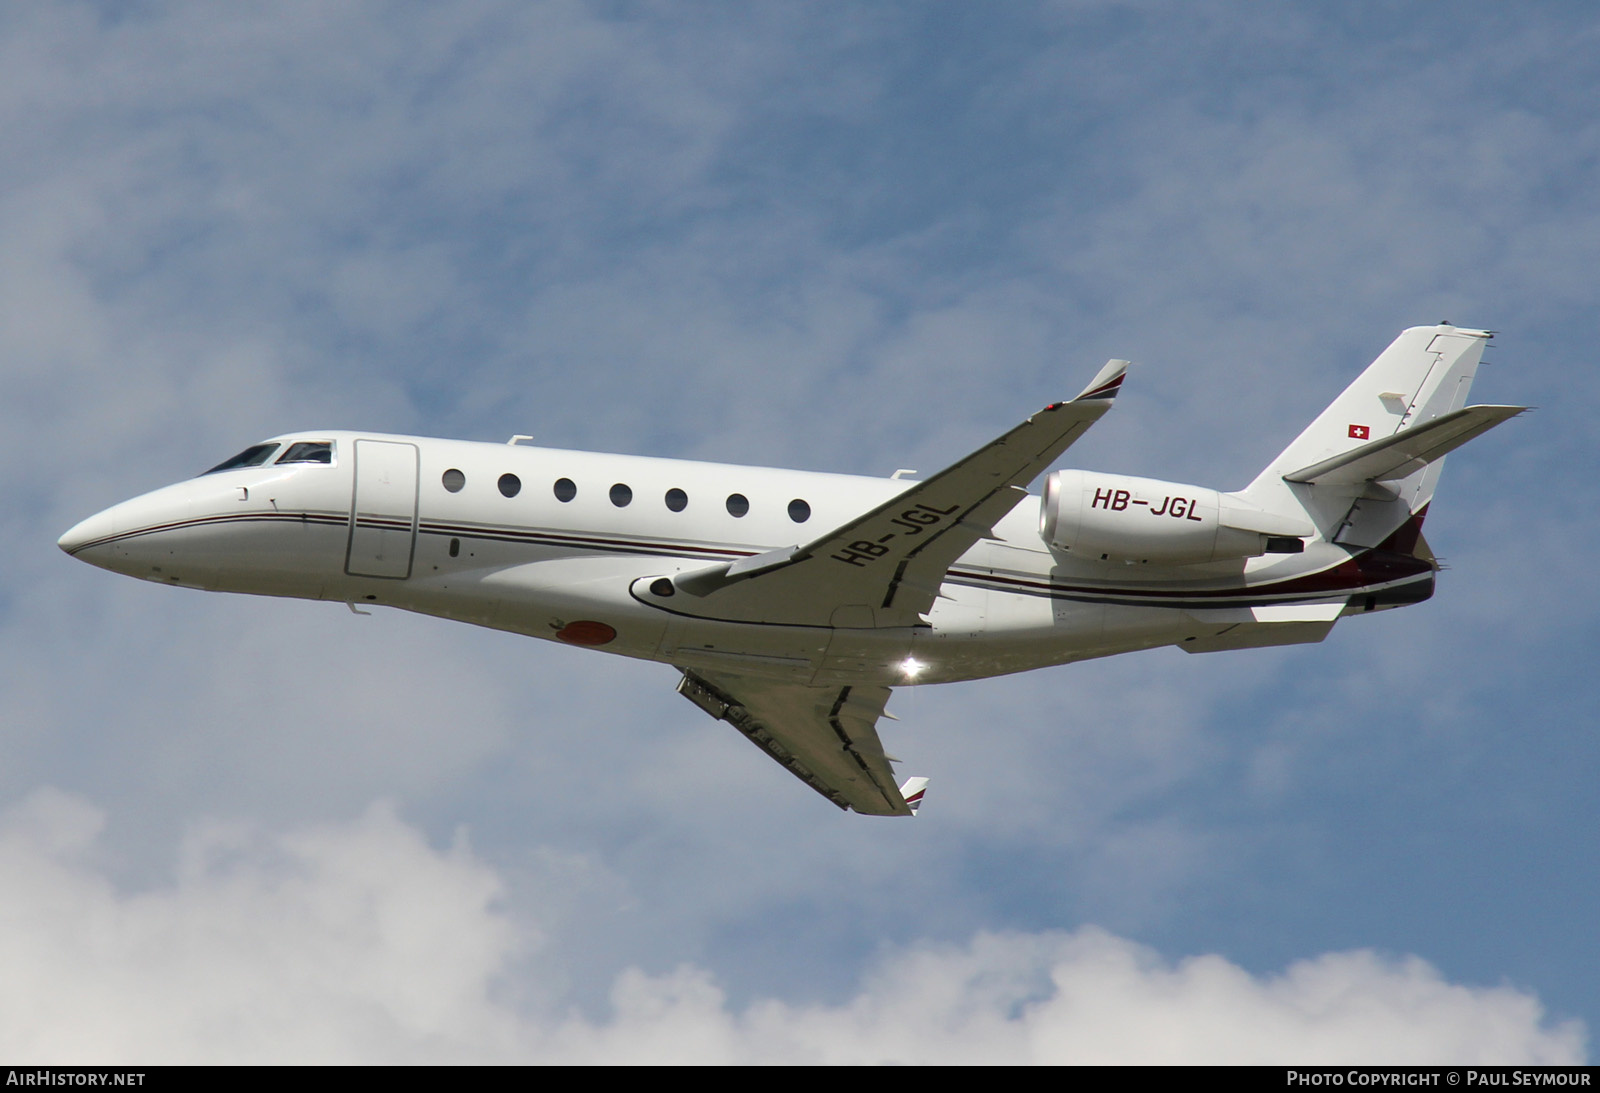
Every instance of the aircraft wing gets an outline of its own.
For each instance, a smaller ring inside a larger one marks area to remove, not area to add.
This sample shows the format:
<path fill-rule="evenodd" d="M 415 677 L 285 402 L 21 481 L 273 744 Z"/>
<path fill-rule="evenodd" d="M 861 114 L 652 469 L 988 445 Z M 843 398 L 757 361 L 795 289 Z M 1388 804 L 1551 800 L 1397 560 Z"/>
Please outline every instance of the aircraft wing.
<path fill-rule="evenodd" d="M 841 808 L 871 815 L 912 815 L 926 780 L 917 778 L 906 784 L 914 800 L 909 803 L 896 783 L 875 726 L 891 694 L 888 686 L 810 686 L 717 672 L 685 671 L 677 690 L 714 717 L 728 722 L 807 785 Z"/>
<path fill-rule="evenodd" d="M 691 613 L 727 619 L 816 625 L 914 626 L 934 602 L 946 571 L 1026 494 L 1026 487 L 1111 407 L 1129 362 L 1112 359 L 1074 400 L 1049 405 L 1020 425 L 946 469 L 814 541 L 677 577 L 676 588 L 702 600 Z M 840 607 L 851 607 L 852 622 L 841 623 L 833 613 Z"/>

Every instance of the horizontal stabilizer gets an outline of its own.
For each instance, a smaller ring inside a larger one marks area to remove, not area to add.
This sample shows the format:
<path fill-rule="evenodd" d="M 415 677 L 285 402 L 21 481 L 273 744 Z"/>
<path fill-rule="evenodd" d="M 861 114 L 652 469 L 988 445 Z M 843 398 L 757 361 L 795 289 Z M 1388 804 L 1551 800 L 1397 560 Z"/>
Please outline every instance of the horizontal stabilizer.
<path fill-rule="evenodd" d="M 1374 480 L 1384 481 L 1406 478 L 1495 426 L 1523 412 L 1527 407 L 1482 405 L 1465 407 L 1285 475 L 1284 479 L 1290 482 L 1321 485 L 1352 485 Z"/>

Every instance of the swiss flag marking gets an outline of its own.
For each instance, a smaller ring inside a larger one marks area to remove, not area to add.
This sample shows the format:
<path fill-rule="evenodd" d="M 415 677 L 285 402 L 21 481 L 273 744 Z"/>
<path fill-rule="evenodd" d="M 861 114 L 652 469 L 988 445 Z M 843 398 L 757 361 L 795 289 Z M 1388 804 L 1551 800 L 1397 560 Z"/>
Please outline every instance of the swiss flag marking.
<path fill-rule="evenodd" d="M 1369 438 L 1370 431 L 1368 426 L 1364 425 L 1351 424 L 1348 428 L 1348 436 L 1351 438 L 1365 440 Z"/>

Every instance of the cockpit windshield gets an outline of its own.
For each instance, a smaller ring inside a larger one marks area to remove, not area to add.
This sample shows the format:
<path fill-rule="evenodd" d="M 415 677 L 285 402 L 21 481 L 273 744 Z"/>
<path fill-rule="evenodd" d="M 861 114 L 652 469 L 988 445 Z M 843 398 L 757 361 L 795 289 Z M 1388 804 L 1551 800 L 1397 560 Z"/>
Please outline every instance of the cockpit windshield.
<path fill-rule="evenodd" d="M 304 463 L 332 464 L 333 459 L 333 446 L 331 442 L 297 442 L 290 445 L 287 451 L 275 461 L 279 464 Z"/>
<path fill-rule="evenodd" d="M 241 468 L 263 465 L 280 446 L 276 443 L 267 443 L 252 446 L 235 456 L 204 472 L 205 475 Z"/>

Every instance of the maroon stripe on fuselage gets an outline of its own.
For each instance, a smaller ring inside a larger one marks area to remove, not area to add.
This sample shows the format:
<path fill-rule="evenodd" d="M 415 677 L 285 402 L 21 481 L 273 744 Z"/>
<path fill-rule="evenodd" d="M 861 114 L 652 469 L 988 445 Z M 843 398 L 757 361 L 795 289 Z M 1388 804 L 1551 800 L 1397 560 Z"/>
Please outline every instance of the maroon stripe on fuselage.
<path fill-rule="evenodd" d="M 211 526 L 229 523 L 243 523 L 285 521 L 296 523 L 315 523 L 336 526 L 347 526 L 349 522 L 348 514 L 295 513 L 289 512 L 260 512 L 254 513 L 207 516 L 149 526 L 125 532 L 121 532 L 84 543 L 74 549 L 73 553 L 141 536 L 194 527 Z"/>
<path fill-rule="evenodd" d="M 1131 603 L 1210 602 L 1271 599 L 1307 599 L 1342 594 L 1414 580 L 1433 573 L 1431 563 L 1408 555 L 1372 550 L 1351 557 L 1324 570 L 1278 581 L 1210 589 L 1173 589 L 1169 588 L 1085 585 L 973 571 L 964 567 L 953 568 L 946 579 L 951 583 L 1054 598 Z"/>
<path fill-rule="evenodd" d="M 1329 597 L 1419 580 L 1434 571 L 1431 563 L 1408 553 L 1378 548 L 1363 551 L 1323 570 L 1278 581 L 1207 589 L 1091 585 L 983 571 L 963 566 L 952 567 L 944 579 L 950 584 L 1047 598 L 1177 607 L 1184 603 L 1214 606 Z M 755 556 L 757 551 L 677 542 L 566 534 L 528 528 L 428 522 L 417 527 L 420 533 L 542 546 L 567 547 L 606 553 L 625 553 L 711 561 Z M 77 547 L 78 551 L 144 535 L 231 523 L 286 522 L 348 527 L 349 515 L 332 513 L 260 512 L 190 518 L 108 536 Z M 1423 514 L 1419 512 L 1384 542 L 1383 547 L 1417 544 Z M 358 527 L 409 530 L 410 522 L 361 517 Z"/>
<path fill-rule="evenodd" d="M 440 523 L 424 523 L 417 528 L 420 533 L 550 546 L 568 546 L 613 553 L 628 552 L 716 560 L 754 556 L 756 551 L 681 543 L 564 534 L 504 526 L 493 527 Z M 278 512 L 251 513 L 203 516 L 149 526 L 100 538 L 76 547 L 76 552 L 137 537 L 173 531 L 235 523 L 281 522 L 322 524 L 328 526 L 349 527 L 349 514 Z M 366 529 L 411 530 L 410 521 L 363 516 L 357 522 L 358 527 Z"/>
<path fill-rule="evenodd" d="M 753 556 L 759 552 L 728 547 L 712 547 L 693 544 L 565 534 L 539 530 L 500 526 L 490 527 L 429 522 L 422 525 L 419 530 L 427 534 L 450 535 L 499 541 L 582 546 L 613 551 L 634 549 L 655 554 L 666 552 L 678 553 L 687 557 L 736 558 Z"/>

